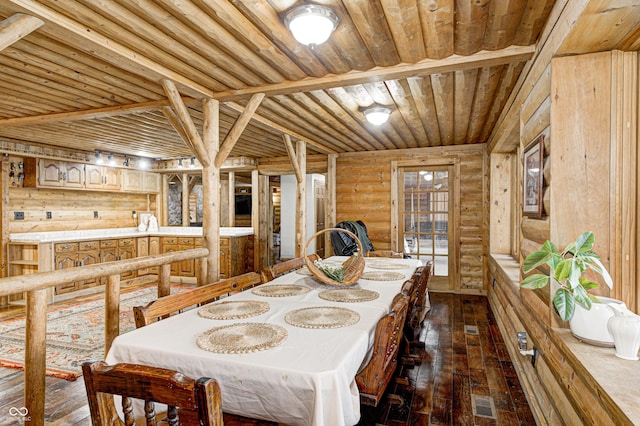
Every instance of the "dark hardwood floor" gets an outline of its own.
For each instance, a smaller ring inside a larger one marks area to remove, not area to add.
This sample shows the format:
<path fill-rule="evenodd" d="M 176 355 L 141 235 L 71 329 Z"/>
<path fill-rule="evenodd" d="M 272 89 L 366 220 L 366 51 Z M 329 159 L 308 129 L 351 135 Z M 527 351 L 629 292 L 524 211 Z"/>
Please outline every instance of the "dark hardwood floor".
<path fill-rule="evenodd" d="M 425 349 L 413 349 L 421 358 L 421 364 L 412 367 L 406 366 L 399 368 L 396 381 L 390 385 L 389 394 L 378 408 L 363 407 L 361 425 L 536 425 L 486 298 L 481 296 L 467 296 L 433 293 L 430 296 L 432 308 L 428 314 L 419 336 Z M 82 377 L 73 382 L 47 377 L 46 422 L 50 425 L 90 425 Z M 10 407 L 23 407 L 23 372 L 0 367 L 0 426 L 22 424 L 9 414 Z M 0 321 L 20 316 L 22 310 L 2 308 L 0 312 Z"/>

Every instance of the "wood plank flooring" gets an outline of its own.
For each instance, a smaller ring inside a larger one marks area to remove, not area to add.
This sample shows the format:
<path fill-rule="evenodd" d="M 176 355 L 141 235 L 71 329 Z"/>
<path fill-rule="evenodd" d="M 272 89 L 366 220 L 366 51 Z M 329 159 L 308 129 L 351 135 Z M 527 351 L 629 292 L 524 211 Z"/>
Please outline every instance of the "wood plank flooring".
<path fill-rule="evenodd" d="M 431 293 L 431 308 L 418 338 L 425 344 L 424 349 L 413 349 L 421 358 L 421 365 L 399 368 L 396 382 L 390 385 L 389 394 L 378 408 L 363 407 L 361 426 L 382 425 L 536 425 L 492 313 L 485 297 Z M 73 382 L 47 377 L 46 420 L 47 425 L 90 425 L 89 416 L 82 377 Z M 22 424 L 9 414 L 10 407 L 23 407 L 23 371 L 0 368 L 0 425 L 12 426 Z M 24 313 L 15 308 L 0 308 L 0 321 L 17 317 Z M 251 424 L 233 422 L 234 425 Z M 474 398 L 477 407 L 474 415 Z"/>

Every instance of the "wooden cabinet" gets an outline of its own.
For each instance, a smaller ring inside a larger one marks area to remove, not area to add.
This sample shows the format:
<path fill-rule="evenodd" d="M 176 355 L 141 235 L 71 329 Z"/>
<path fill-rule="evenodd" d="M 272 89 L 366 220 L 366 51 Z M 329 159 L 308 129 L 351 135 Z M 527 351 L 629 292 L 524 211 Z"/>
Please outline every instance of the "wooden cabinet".
<path fill-rule="evenodd" d="M 122 172 L 122 190 L 130 192 L 139 192 L 156 193 L 160 192 L 160 174 L 156 173 L 137 170 L 123 169 Z"/>
<path fill-rule="evenodd" d="M 123 260 L 135 258 L 137 251 L 136 252 L 135 238 L 122 238 L 118 240 L 118 251 L 117 255 L 119 260 Z M 136 275 L 135 271 L 129 271 L 121 274 L 121 279 L 129 279 L 135 277 Z"/>
<path fill-rule="evenodd" d="M 68 188 L 84 188 L 84 164 L 45 159 L 40 159 L 38 162 L 38 177 L 37 182 L 39 187 Z"/>
<path fill-rule="evenodd" d="M 121 169 L 105 166 L 99 166 L 86 164 L 85 169 L 85 188 L 90 189 L 115 190 L 120 190 L 122 186 L 121 183 Z"/>
<path fill-rule="evenodd" d="M 177 237 L 161 237 L 161 253 L 169 253 L 178 251 L 178 241 Z M 176 276 L 181 276 L 181 271 L 180 267 L 182 262 L 176 262 L 171 264 L 171 275 Z"/>

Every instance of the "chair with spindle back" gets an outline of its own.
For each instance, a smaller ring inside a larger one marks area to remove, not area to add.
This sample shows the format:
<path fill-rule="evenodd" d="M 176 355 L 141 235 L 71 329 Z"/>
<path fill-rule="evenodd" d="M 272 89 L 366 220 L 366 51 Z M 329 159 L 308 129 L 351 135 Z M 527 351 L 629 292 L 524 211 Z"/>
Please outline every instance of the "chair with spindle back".
<path fill-rule="evenodd" d="M 82 366 L 92 424 L 94 426 L 134 425 L 136 417 L 146 420 L 146 424 L 156 424 L 155 403 L 167 404 L 166 419 L 169 425 L 205 425 L 212 426 L 223 425 L 220 388 L 215 379 L 205 378 L 193 379 L 173 370 L 135 364 L 123 364 L 108 365 L 102 361 L 87 361 Z M 122 407 L 124 422 L 118 417 L 112 395 L 122 395 Z M 145 401 L 143 413 L 136 414 L 132 398 Z"/>
<path fill-rule="evenodd" d="M 262 269 L 261 274 L 264 282 L 271 281 L 277 277 L 296 270 L 300 269 L 305 266 L 305 257 L 300 257 L 292 259 L 283 262 L 277 263 L 269 267 Z M 312 261 L 319 260 L 320 258 L 317 254 L 313 253 L 308 256 Z"/>
<path fill-rule="evenodd" d="M 202 305 L 217 300 L 221 297 L 229 294 L 246 290 L 262 283 L 262 279 L 261 275 L 255 272 L 251 272 L 219 281 L 192 289 L 188 291 L 163 297 L 151 302 L 145 306 L 135 306 L 133 309 L 136 326 L 138 328 L 144 326 L 175 313 L 179 313 L 188 307 Z"/>
<path fill-rule="evenodd" d="M 397 295 L 394 299 L 390 313 L 381 318 L 378 322 L 375 331 L 372 356 L 366 365 L 356 374 L 356 382 L 360 392 L 360 400 L 362 404 L 367 405 L 377 406 L 381 400 L 387 387 L 393 376 L 397 366 L 397 359 L 402 340 L 403 328 L 407 313 L 408 303 L 408 297 L 402 293 Z"/>

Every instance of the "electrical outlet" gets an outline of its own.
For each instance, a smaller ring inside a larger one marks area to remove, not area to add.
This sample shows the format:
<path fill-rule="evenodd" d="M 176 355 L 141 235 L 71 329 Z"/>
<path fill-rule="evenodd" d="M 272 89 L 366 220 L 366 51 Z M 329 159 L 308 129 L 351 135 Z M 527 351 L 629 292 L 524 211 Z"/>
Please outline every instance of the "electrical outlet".
<path fill-rule="evenodd" d="M 46 211 L 46 219 L 52 219 L 52 212 L 50 211 Z"/>
<path fill-rule="evenodd" d="M 14 220 L 24 220 L 24 212 L 20 211 L 15 211 L 14 214 Z"/>
<path fill-rule="evenodd" d="M 93 217 L 95 218 L 99 218 L 99 216 L 98 211 L 93 211 Z"/>

